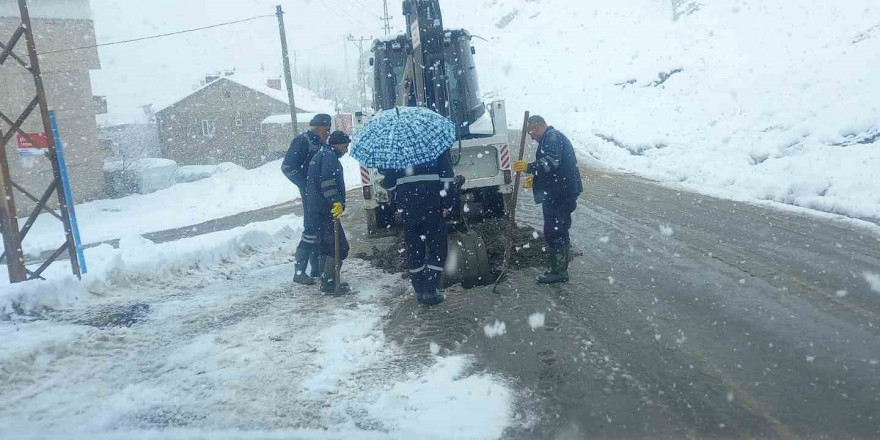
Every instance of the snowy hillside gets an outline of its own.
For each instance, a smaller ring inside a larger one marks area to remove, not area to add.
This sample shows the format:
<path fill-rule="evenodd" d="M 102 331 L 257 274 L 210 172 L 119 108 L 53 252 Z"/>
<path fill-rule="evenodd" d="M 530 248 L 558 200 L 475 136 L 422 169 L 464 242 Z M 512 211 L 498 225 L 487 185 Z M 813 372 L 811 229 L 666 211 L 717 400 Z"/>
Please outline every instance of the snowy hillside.
<path fill-rule="evenodd" d="M 583 154 L 606 165 L 726 197 L 773 201 L 852 216 L 880 218 L 880 114 L 880 82 L 880 5 L 870 0 L 784 2 L 724 0 L 690 2 L 673 12 L 672 2 L 656 0 L 589 1 L 541 0 L 492 0 L 474 4 L 464 0 L 444 1 L 447 27 L 463 27 L 488 41 L 475 40 L 483 94 L 508 100 L 510 126 L 518 126 L 523 109 L 541 114 L 569 135 Z"/>

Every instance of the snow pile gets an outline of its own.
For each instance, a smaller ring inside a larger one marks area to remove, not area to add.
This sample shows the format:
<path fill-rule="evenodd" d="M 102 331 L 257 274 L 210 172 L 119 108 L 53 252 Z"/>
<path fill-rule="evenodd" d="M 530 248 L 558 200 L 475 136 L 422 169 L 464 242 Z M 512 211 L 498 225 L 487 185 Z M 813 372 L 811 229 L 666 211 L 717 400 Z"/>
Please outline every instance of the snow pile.
<path fill-rule="evenodd" d="M 63 261 L 52 264 L 45 273 L 46 281 L 38 280 L 9 285 L 4 270 L 0 277 L 0 320 L 14 313 L 32 314 L 47 309 L 61 309 L 88 298 L 93 294 L 104 295 L 111 293 L 112 288 L 150 280 L 160 281 L 169 277 L 187 273 L 195 268 L 208 268 L 234 262 L 239 257 L 254 253 L 257 249 L 297 239 L 301 230 L 301 217 L 286 216 L 269 222 L 256 223 L 243 227 L 198 236 L 164 244 L 155 244 L 135 234 L 126 235 L 120 240 L 118 250 L 107 244 L 85 250 L 85 258 L 89 265 L 89 271 L 80 282 L 69 275 L 69 263 Z"/>
<path fill-rule="evenodd" d="M 874 176 L 880 167 L 880 86 L 875 77 L 880 68 L 880 8 L 871 0 L 790 2 L 725 0 L 706 2 L 673 20 L 681 11 L 673 11 L 671 2 L 646 0 L 568 2 L 563 0 L 492 0 L 474 5 L 463 0 L 450 0 L 444 6 L 447 27 L 462 26 L 490 42 L 475 41 L 482 85 L 491 97 L 507 98 L 511 112 L 508 120 L 517 121 L 520 108 L 539 113 L 571 137 L 579 151 L 601 163 L 712 194 L 739 199 L 766 200 L 851 216 L 880 218 L 880 180 Z"/>
<path fill-rule="evenodd" d="M 441 359 L 423 375 L 411 381 L 398 384 L 382 395 L 373 406 L 371 413 L 385 424 L 412 438 L 445 438 L 495 439 L 501 437 L 510 420 L 510 407 L 512 396 L 509 390 L 489 376 L 461 376 L 469 365 L 469 360 L 460 356 Z"/>
<path fill-rule="evenodd" d="M 75 206 L 83 244 L 88 244 L 117 239 L 128 234 L 142 234 L 200 224 L 207 221 L 285 203 L 299 196 L 297 188 L 280 172 L 281 161 L 277 160 L 252 170 L 219 165 L 224 172 L 216 173 L 209 178 L 189 183 L 182 183 L 150 194 L 134 195 L 118 199 L 98 200 Z M 44 213 L 37 221 L 24 242 L 26 254 L 32 255 L 57 248 L 64 240 L 63 231 L 57 219 Z M 342 158 L 346 184 L 349 189 L 361 185 L 358 163 L 347 156 Z"/>
<path fill-rule="evenodd" d="M 208 178 L 218 173 L 239 170 L 244 170 L 244 168 L 231 162 L 225 162 L 218 165 L 201 165 L 179 166 L 175 173 L 175 181 L 178 183 L 184 183 L 193 182 Z"/>

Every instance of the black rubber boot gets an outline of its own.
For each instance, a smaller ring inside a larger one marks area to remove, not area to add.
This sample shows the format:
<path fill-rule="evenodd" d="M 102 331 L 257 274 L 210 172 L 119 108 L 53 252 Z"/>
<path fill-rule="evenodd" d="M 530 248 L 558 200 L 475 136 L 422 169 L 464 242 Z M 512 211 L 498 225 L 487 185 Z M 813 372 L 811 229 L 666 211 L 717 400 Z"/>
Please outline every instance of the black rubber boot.
<path fill-rule="evenodd" d="M 567 270 L 568 266 L 568 245 L 559 245 L 557 248 L 556 246 L 552 255 L 554 261 L 551 262 L 551 273 L 545 276 L 539 277 L 538 282 L 542 284 L 550 284 L 563 283 L 567 282 L 569 278 Z"/>
<path fill-rule="evenodd" d="M 557 265 L 557 274 L 559 277 L 560 282 L 569 282 L 568 268 L 570 260 L 570 244 L 565 244 L 560 247 L 561 249 Z"/>
<path fill-rule="evenodd" d="M 559 254 L 558 249 L 556 245 L 550 245 L 547 250 L 550 270 L 537 278 L 537 282 L 540 284 L 551 284 L 557 282 L 557 272 L 558 268 L 557 268 L 559 260 L 557 256 Z"/>
<path fill-rule="evenodd" d="M 425 305 L 436 305 L 440 304 L 445 301 L 445 296 L 441 293 L 434 290 L 433 290 L 422 293 L 418 299 L 419 303 Z"/>
<path fill-rule="evenodd" d="M 330 295 L 337 294 L 335 287 L 335 259 L 329 256 L 324 258 L 323 271 L 321 278 L 321 289 L 322 293 Z M 339 295 L 349 294 L 352 293 L 350 286 L 346 283 L 340 283 L 338 291 Z"/>
<path fill-rule="evenodd" d="M 301 246 L 297 248 L 295 268 L 295 274 L 293 278 L 293 282 L 305 285 L 315 285 L 315 280 L 305 273 L 310 256 L 305 253 L 311 250 Z"/>

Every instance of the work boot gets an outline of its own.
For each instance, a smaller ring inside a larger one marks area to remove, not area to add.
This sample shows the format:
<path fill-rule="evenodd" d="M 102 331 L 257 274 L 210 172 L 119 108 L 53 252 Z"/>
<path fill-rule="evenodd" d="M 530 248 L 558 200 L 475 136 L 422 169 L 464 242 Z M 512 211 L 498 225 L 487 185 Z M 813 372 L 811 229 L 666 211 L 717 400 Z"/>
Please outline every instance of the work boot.
<path fill-rule="evenodd" d="M 305 273 L 309 258 L 306 254 L 307 249 L 301 246 L 297 250 L 295 268 L 295 274 L 293 278 L 293 282 L 305 285 L 314 285 L 315 281 Z"/>
<path fill-rule="evenodd" d="M 557 273 L 561 282 L 568 282 L 569 278 L 568 272 L 568 268 L 570 261 L 570 244 L 565 244 L 561 246 L 561 252 L 558 256 L 557 269 Z"/>
<path fill-rule="evenodd" d="M 419 303 L 425 305 L 436 305 L 440 304 L 445 300 L 445 296 L 435 290 L 431 290 L 423 293 L 418 298 Z"/>
<path fill-rule="evenodd" d="M 567 282 L 569 278 L 567 270 L 568 266 L 568 245 L 560 245 L 554 247 L 551 254 L 551 273 L 547 275 L 538 278 L 538 283 L 543 284 L 550 284 L 563 283 Z"/>
<path fill-rule="evenodd" d="M 321 291 L 325 294 L 336 294 L 335 283 L 335 259 L 328 257 L 324 257 L 323 274 L 321 277 Z M 341 295 L 353 293 L 348 283 L 343 283 L 339 284 L 338 294 Z"/>
<path fill-rule="evenodd" d="M 309 276 L 313 278 L 317 278 L 321 276 L 322 263 L 324 258 L 323 256 L 319 256 L 317 251 L 313 251 L 309 257 L 310 271 Z"/>
<path fill-rule="evenodd" d="M 537 282 L 540 284 L 551 284 L 559 281 L 555 281 L 556 277 L 558 261 L 557 256 L 558 252 L 557 250 L 557 246 L 553 245 L 548 245 L 547 249 L 548 255 L 548 259 L 550 270 L 546 272 L 542 275 L 537 278 Z"/>

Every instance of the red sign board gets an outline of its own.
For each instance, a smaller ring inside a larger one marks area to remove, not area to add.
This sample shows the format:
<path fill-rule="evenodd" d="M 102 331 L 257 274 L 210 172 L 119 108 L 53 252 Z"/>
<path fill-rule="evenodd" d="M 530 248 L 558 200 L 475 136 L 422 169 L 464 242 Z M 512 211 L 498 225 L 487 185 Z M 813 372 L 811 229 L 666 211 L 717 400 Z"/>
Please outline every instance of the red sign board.
<path fill-rule="evenodd" d="M 16 133 L 16 137 L 19 149 L 20 156 L 36 156 L 46 154 L 48 150 L 48 139 L 45 133 L 28 133 L 29 139 L 20 133 Z"/>
<path fill-rule="evenodd" d="M 353 114 L 337 114 L 335 118 L 336 124 L 336 129 L 344 132 L 349 135 L 353 134 L 354 129 Z"/>

